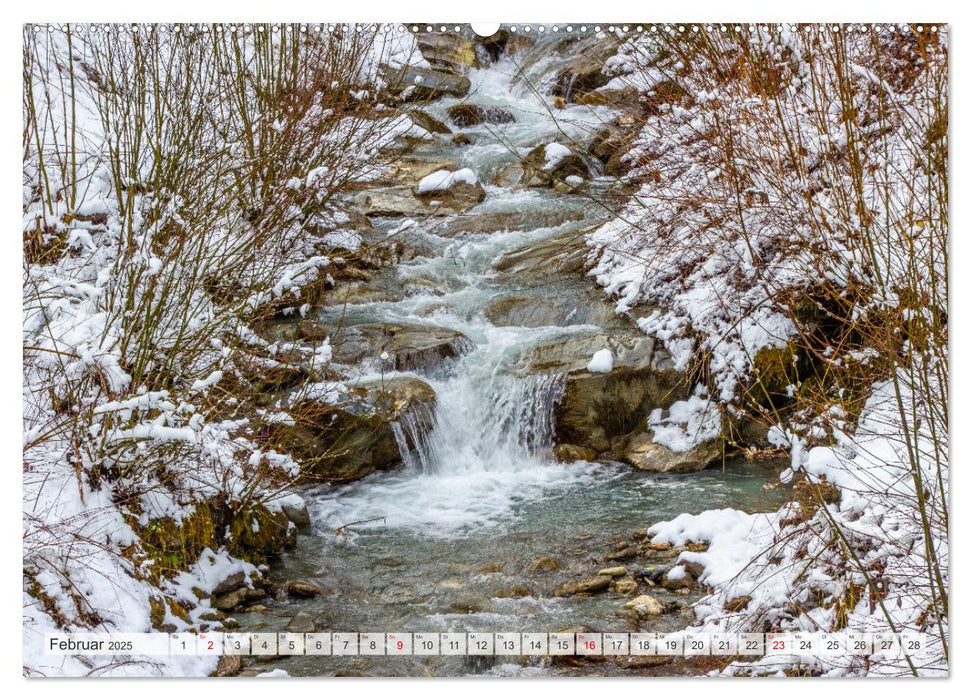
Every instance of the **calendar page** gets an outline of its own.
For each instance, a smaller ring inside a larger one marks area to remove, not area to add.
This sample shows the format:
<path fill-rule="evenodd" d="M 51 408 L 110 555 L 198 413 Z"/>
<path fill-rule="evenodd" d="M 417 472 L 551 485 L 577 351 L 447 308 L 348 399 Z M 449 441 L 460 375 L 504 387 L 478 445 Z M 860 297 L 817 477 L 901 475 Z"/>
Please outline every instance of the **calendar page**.
<path fill-rule="evenodd" d="M 22 25 L 23 457 L 23 674 L 27 677 L 859 677 L 934 677 L 949 673 L 948 26 L 942 23 L 647 22 L 644 7 L 625 21 L 532 22 L 91 23 Z"/>

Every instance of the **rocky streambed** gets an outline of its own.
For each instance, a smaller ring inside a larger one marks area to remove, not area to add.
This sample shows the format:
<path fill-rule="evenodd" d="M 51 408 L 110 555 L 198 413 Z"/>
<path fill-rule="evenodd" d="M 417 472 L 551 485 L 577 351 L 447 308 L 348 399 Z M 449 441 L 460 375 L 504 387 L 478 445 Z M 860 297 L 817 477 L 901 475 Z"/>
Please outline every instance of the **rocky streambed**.
<path fill-rule="evenodd" d="M 399 108 L 423 128 L 424 138 L 402 138 L 396 165 L 385 178 L 350 194 L 343 205 L 359 243 L 334 261 L 330 279 L 307 297 L 312 305 L 303 317 L 280 319 L 264 330 L 269 337 L 295 345 L 306 358 L 329 342 L 330 361 L 325 371 L 310 369 L 267 388 L 267 411 L 287 412 L 261 436 L 267 446 L 294 454 L 303 465 L 308 520 L 294 550 L 283 555 L 264 585 L 265 598 L 244 595 L 224 612 L 245 629 L 361 631 L 551 631 L 576 627 L 603 630 L 673 630 L 688 624 L 690 603 L 703 592 L 689 573 L 675 581 L 665 575 L 679 552 L 652 546 L 644 526 L 683 512 L 719 507 L 767 510 L 778 504 L 781 492 L 762 489 L 775 465 L 726 458 L 720 437 L 677 453 L 655 442 L 646 417 L 692 395 L 695 380 L 636 326 L 650 308 L 621 315 L 585 273 L 590 263 L 583 235 L 607 219 L 625 191 L 617 182 L 632 109 L 645 109 L 630 95 L 599 91 L 612 39 L 532 41 L 507 34 L 494 42 L 438 33 L 418 41 L 431 66 L 395 72 Z M 278 659 L 270 664 L 296 674 L 630 673 L 647 661 L 616 660 L 591 672 L 578 660 L 410 658 L 406 659 Z M 590 365 L 594 353 L 610 353 L 610 371 Z"/>

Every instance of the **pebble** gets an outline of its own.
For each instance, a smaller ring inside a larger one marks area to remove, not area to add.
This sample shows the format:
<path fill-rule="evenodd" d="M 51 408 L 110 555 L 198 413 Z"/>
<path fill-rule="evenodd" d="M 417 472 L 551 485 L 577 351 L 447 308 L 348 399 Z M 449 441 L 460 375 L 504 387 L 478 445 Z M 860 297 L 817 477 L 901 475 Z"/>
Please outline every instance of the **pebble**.
<path fill-rule="evenodd" d="M 600 575 L 575 582 L 564 584 L 559 587 L 553 595 L 560 597 L 568 596 L 580 593 L 591 593 L 601 591 L 607 589 L 613 580 L 611 576 Z"/>
<path fill-rule="evenodd" d="M 616 561 L 634 558 L 638 555 L 637 547 L 629 546 L 612 553 L 606 557 L 607 561 Z"/>
<path fill-rule="evenodd" d="M 298 612 L 284 628 L 287 632 L 302 633 L 311 633 L 317 631 L 312 616 L 305 612 Z"/>
<path fill-rule="evenodd" d="M 664 609 L 660 602 L 652 596 L 646 595 L 641 595 L 625 603 L 625 608 L 632 609 L 643 615 L 661 615 Z"/>
<path fill-rule="evenodd" d="M 328 592 L 320 586 L 312 582 L 304 580 L 293 580 L 286 583 L 286 593 L 292 597 L 303 598 L 309 598 L 321 595 L 326 595 Z"/>
<path fill-rule="evenodd" d="M 553 558 L 547 556 L 535 560 L 530 567 L 530 571 L 539 572 L 550 572 L 558 570 L 561 568 L 560 562 Z"/>
<path fill-rule="evenodd" d="M 602 576 L 621 577 L 626 575 L 628 571 L 625 566 L 616 566 L 602 569 L 598 571 L 598 576 Z"/>

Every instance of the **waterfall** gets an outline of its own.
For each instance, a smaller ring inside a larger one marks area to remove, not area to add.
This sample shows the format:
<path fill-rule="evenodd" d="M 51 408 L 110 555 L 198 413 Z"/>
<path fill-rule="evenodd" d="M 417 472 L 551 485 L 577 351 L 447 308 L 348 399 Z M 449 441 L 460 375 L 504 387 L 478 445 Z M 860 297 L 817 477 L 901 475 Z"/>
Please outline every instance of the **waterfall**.
<path fill-rule="evenodd" d="M 397 420 L 390 423 L 402 460 L 408 469 L 422 469 L 431 462 L 430 437 L 433 433 L 436 421 L 434 409 L 428 403 L 418 403 L 407 408 Z"/>

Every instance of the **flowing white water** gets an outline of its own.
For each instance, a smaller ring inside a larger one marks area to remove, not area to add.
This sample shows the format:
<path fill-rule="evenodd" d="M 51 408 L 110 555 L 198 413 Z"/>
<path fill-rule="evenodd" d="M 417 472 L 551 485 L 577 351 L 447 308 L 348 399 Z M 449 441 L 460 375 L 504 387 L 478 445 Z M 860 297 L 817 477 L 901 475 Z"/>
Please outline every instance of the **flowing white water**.
<path fill-rule="evenodd" d="M 604 214 L 583 198 L 489 186 L 486 201 L 462 216 L 472 217 L 500 212 L 536 212 L 537 227 L 519 231 L 461 235 L 455 240 L 435 236 L 436 221 L 416 224 L 409 234 L 421 237 L 435 252 L 397 267 L 397 278 L 404 283 L 432 283 L 446 293 L 419 293 L 398 302 L 373 303 L 350 309 L 357 322 L 430 322 L 465 333 L 475 348 L 444 368 L 414 372 L 433 387 L 438 397 L 434 416 L 407 414 L 394 429 L 406 468 L 394 473 L 380 474 L 340 488 L 324 488 L 317 491 L 313 509 L 316 523 L 329 530 L 344 523 L 383 518 L 375 527 L 411 529 L 440 537 L 501 522 L 511 516 L 517 504 L 534 501 L 561 491 L 589 486 L 616 473 L 615 468 L 591 463 L 559 464 L 550 459 L 553 436 L 553 412 L 562 392 L 564 378 L 556 375 L 516 376 L 509 372 L 511 362 L 535 344 L 578 331 L 585 327 L 496 327 L 485 318 L 483 310 L 500 293 L 516 287 L 494 282 L 492 264 L 499 255 L 551 235 L 588 225 Z M 475 126 L 465 130 L 476 142 L 462 149 L 438 141 L 433 154 L 473 168 L 484 182 L 539 142 L 584 140 L 612 114 L 608 109 L 571 106 L 552 115 L 545 101 L 534 92 L 537 84 L 564 58 L 538 53 L 539 61 L 531 61 L 524 80 L 510 58 L 470 74 L 473 89 L 465 100 L 443 100 L 427 109 L 445 120 L 447 107 L 462 101 L 504 108 L 516 117 L 512 124 Z M 551 211 L 583 212 L 583 217 L 548 229 L 541 223 Z M 524 285 L 543 281 L 523 280 Z"/>

